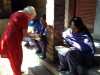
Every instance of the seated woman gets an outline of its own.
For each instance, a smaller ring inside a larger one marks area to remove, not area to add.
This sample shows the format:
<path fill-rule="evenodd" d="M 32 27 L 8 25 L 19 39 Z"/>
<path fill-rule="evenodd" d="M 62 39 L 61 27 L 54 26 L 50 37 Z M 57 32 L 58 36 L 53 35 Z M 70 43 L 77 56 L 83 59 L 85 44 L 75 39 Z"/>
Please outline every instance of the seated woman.
<path fill-rule="evenodd" d="M 47 47 L 47 34 L 48 34 L 46 20 L 46 15 L 44 15 L 40 18 L 34 17 L 36 18 L 29 21 L 29 26 L 31 29 L 30 28 L 29 31 L 29 36 L 30 34 L 31 33 L 32 35 L 32 36 L 30 39 L 30 37 L 27 39 L 27 43 L 24 45 L 27 47 L 32 47 L 30 46 L 35 47 L 32 45 L 34 45 L 33 41 L 34 41 L 38 49 L 36 52 L 37 54 L 41 54 L 43 56 L 39 56 L 43 59 L 46 58 L 46 53 L 47 49 L 46 51 Z M 30 33 L 30 30 L 32 31 Z M 32 38 L 33 36 L 34 40 Z M 32 33 L 33 33 L 34 34 L 32 34 Z"/>
<path fill-rule="evenodd" d="M 68 29 L 64 32 L 63 31 L 63 36 L 65 43 L 69 45 L 70 50 L 64 55 L 60 55 L 59 53 L 60 66 L 61 64 L 60 69 L 61 70 L 66 70 L 67 65 L 68 63 L 69 70 L 72 74 L 73 75 L 79 75 L 79 74 L 77 69 L 78 65 L 89 64 L 85 62 L 88 60 L 89 63 L 93 58 L 95 52 L 95 48 L 92 36 L 91 35 L 86 27 L 83 22 L 81 18 L 79 17 L 73 17 L 70 22 L 69 25 L 70 25 Z"/>

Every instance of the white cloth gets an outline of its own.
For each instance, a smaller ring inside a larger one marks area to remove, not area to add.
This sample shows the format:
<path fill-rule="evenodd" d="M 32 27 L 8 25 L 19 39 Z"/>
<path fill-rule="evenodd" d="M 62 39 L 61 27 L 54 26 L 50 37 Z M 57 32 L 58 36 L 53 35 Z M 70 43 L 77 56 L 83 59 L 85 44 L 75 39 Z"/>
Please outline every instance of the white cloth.
<path fill-rule="evenodd" d="M 58 52 L 59 54 L 65 56 L 67 52 L 71 50 L 72 49 L 62 46 L 55 46 L 55 48 Z"/>

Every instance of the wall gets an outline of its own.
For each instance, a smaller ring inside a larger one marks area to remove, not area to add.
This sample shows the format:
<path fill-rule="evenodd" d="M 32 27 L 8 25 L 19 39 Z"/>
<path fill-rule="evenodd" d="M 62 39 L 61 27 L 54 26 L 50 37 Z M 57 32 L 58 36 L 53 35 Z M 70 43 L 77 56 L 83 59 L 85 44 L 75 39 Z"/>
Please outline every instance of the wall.
<path fill-rule="evenodd" d="M 97 1 L 96 6 L 96 16 L 94 28 L 94 37 L 95 39 L 99 39 L 100 41 L 100 0 L 95 0 Z"/>
<path fill-rule="evenodd" d="M 11 12 L 11 0 L 1 0 L 0 3 L 0 18 L 5 18 L 9 17 L 9 16 Z"/>
<path fill-rule="evenodd" d="M 4 31 L 8 21 L 8 19 L 0 19 L 0 37 Z"/>
<path fill-rule="evenodd" d="M 35 0 L 35 6 L 37 10 L 39 16 L 43 16 L 41 15 L 46 14 L 46 0 Z"/>
<path fill-rule="evenodd" d="M 70 15 L 69 20 L 70 18 L 70 17 L 74 16 L 78 16 L 82 18 L 85 24 L 92 33 L 94 29 L 94 23 L 96 12 L 96 0 L 70 0 L 69 3 L 69 17 Z"/>
<path fill-rule="evenodd" d="M 94 29 L 94 23 L 96 12 L 96 0 L 76 0 L 76 16 L 78 16 L 82 17 L 83 20 L 86 25 L 90 31 L 93 31 Z"/>
<path fill-rule="evenodd" d="M 69 19 L 68 21 L 69 16 L 69 12 L 68 14 L 69 8 L 69 0 L 65 0 L 65 18 L 64 22 L 65 22 L 64 28 L 67 28 L 68 27 L 68 23 Z"/>
<path fill-rule="evenodd" d="M 56 46 L 54 45 L 61 45 L 62 42 L 61 35 L 64 30 L 64 26 L 65 12 L 65 0 L 54 0 L 54 8 L 51 9 L 54 10 L 54 15 L 50 15 L 53 17 L 54 17 L 53 23 L 55 24 L 51 25 L 50 25 L 49 29 L 48 40 L 48 46 L 47 53 L 47 57 L 49 60 L 54 62 L 55 60 L 56 62 L 56 53 L 54 52 L 56 52 L 54 47 Z M 47 0 L 48 4 L 50 0 Z M 47 8 L 48 11 L 50 8 Z M 49 15 L 51 14 L 46 13 Z"/>

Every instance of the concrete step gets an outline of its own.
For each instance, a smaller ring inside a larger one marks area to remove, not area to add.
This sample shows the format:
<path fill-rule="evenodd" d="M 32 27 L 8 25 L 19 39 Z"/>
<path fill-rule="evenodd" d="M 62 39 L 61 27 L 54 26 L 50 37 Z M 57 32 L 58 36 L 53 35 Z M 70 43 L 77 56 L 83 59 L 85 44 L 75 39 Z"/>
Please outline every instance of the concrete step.
<path fill-rule="evenodd" d="M 42 61 L 42 64 L 54 75 L 69 75 L 69 72 L 68 71 L 62 72 L 57 71 L 57 66 L 55 66 L 45 61 Z M 97 66 L 93 68 L 87 70 L 87 74 L 90 75 L 100 75 L 100 66 Z M 81 71 L 81 70 L 80 69 L 80 71 Z"/>
<path fill-rule="evenodd" d="M 96 48 L 96 54 L 100 54 L 100 41 L 95 41 L 94 44 Z"/>
<path fill-rule="evenodd" d="M 95 65 L 100 66 L 100 54 L 96 54 L 94 55 Z"/>
<path fill-rule="evenodd" d="M 38 66 L 31 68 L 29 68 L 29 72 L 28 75 L 53 75 L 45 66 L 41 65 L 42 66 Z"/>

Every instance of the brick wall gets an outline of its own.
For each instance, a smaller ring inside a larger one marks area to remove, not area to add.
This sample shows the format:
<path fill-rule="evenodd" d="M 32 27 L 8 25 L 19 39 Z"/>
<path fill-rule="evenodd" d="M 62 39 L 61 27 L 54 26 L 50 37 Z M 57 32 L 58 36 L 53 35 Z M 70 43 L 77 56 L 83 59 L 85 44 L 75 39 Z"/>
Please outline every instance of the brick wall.
<path fill-rule="evenodd" d="M 76 5 L 76 16 L 81 16 L 83 20 L 86 25 L 90 30 L 91 31 L 93 31 L 95 18 L 96 12 L 96 0 L 77 0 Z"/>
<path fill-rule="evenodd" d="M 54 10 L 55 8 L 54 16 L 54 29 L 60 32 L 60 34 L 63 30 L 64 28 L 64 24 L 65 10 L 65 0 L 55 0 L 55 4 L 54 2 L 55 6 Z"/>
<path fill-rule="evenodd" d="M 65 0 L 55 0 L 55 6 L 54 19 L 54 40 L 55 38 L 54 42 L 55 40 L 55 46 L 56 44 L 61 42 L 61 35 L 64 30 L 64 26 L 65 12 Z"/>
<path fill-rule="evenodd" d="M 69 15 L 72 16 L 78 16 L 82 17 L 83 20 L 86 25 L 90 31 L 93 31 L 94 27 L 94 24 L 96 12 L 96 0 L 70 0 L 69 3 Z"/>

